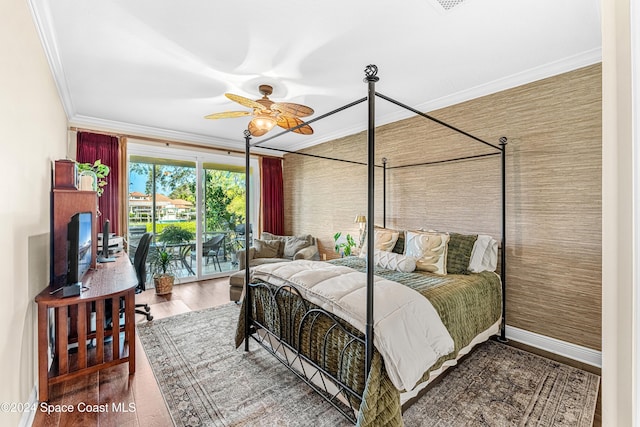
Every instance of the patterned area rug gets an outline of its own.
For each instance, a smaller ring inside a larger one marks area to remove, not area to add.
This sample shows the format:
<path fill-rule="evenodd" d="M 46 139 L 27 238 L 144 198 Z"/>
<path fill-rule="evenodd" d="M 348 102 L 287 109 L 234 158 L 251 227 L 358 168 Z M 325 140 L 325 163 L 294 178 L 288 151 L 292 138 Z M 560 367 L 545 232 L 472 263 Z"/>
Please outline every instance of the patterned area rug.
<path fill-rule="evenodd" d="M 239 307 L 232 303 L 220 307 L 187 313 L 138 325 L 138 334 L 176 426 L 346 426 L 351 425 L 335 410 L 272 356 L 253 342 L 249 353 L 234 348 L 233 342 Z M 483 344 L 406 411 L 403 417 L 405 426 L 591 426 L 595 409 L 599 380 L 598 376 L 494 342 Z"/>

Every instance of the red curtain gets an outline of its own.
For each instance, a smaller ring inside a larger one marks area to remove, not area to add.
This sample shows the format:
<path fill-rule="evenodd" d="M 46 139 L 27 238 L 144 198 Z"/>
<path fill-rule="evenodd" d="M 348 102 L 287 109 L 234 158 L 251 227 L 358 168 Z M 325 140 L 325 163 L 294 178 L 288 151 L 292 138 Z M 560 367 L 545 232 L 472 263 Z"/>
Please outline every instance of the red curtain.
<path fill-rule="evenodd" d="M 278 235 L 284 235 L 284 208 L 283 185 L 282 160 L 278 158 L 262 157 L 261 178 L 261 186 L 263 230 Z"/>
<path fill-rule="evenodd" d="M 104 192 L 98 199 L 98 207 L 101 214 L 98 220 L 98 232 L 102 232 L 103 223 L 106 219 L 110 219 L 110 232 L 121 236 L 121 226 L 119 219 L 119 201 L 118 194 L 120 170 L 119 157 L 119 141 L 117 137 L 86 132 L 78 132 L 77 137 L 77 147 L 76 160 L 80 163 L 93 163 L 99 159 L 101 163 L 110 167 L 110 173 L 106 178 L 107 184 L 104 188 Z"/>

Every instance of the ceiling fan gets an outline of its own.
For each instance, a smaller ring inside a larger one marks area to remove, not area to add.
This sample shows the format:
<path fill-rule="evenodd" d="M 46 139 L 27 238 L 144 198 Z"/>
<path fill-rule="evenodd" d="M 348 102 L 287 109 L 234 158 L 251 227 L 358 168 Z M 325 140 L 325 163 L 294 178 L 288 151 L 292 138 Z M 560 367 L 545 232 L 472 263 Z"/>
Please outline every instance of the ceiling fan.
<path fill-rule="evenodd" d="M 285 129 L 289 129 L 299 126 L 301 126 L 292 131 L 299 134 L 308 135 L 313 134 L 313 129 L 299 118 L 308 116 L 314 113 L 313 109 L 307 106 L 299 104 L 283 102 L 273 102 L 267 97 L 272 94 L 273 88 L 269 85 L 259 85 L 259 92 L 264 96 L 256 101 L 241 96 L 229 93 L 224 93 L 227 98 L 244 106 L 252 109 L 252 111 L 230 111 L 212 114 L 204 117 L 207 119 L 213 119 L 234 118 L 252 115 L 255 117 L 249 122 L 248 129 L 251 135 L 258 137 L 264 135 L 276 125 Z"/>

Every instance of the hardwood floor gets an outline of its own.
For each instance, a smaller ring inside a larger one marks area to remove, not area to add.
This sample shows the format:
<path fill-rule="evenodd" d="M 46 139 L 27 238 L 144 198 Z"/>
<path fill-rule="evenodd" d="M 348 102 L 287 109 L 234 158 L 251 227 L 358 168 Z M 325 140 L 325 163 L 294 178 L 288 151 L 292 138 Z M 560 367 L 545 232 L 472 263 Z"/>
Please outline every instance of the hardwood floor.
<path fill-rule="evenodd" d="M 127 364 L 118 365 L 76 380 L 67 381 L 51 387 L 49 404 L 52 412 L 48 414 L 40 407 L 33 424 L 34 427 L 70 426 L 70 425 L 93 426 L 161 427 L 174 425 L 172 421 L 143 349 L 136 339 L 136 373 L 132 377 L 128 375 Z M 154 290 L 148 290 L 136 296 L 136 303 L 148 303 L 151 307 L 151 312 L 155 319 L 229 303 L 229 278 L 223 278 L 193 283 L 175 285 L 172 294 L 161 296 L 155 295 Z M 511 345 L 600 375 L 599 369 L 511 341 Z M 601 426 L 601 408 L 599 395 L 594 424 L 597 427 Z M 145 317 L 137 314 L 136 323 L 146 323 Z M 73 407 L 75 412 L 60 412 L 62 407 Z M 88 408 L 81 413 L 78 408 Z"/>
<path fill-rule="evenodd" d="M 141 344 L 136 339 L 136 373 L 129 377 L 127 364 L 121 364 L 75 380 L 69 380 L 51 387 L 49 404 L 50 413 L 43 411 L 41 404 L 33 422 L 34 427 L 68 426 L 75 425 L 85 426 L 144 427 L 151 426 L 155 427 L 172 426 L 172 421 Z M 229 278 L 222 278 L 198 282 L 175 285 L 171 294 L 158 297 L 152 289 L 136 295 L 136 303 L 148 303 L 155 319 L 229 303 Z M 147 322 L 144 316 L 136 314 L 136 323 Z M 74 412 L 62 412 L 63 408 L 73 408 Z"/>

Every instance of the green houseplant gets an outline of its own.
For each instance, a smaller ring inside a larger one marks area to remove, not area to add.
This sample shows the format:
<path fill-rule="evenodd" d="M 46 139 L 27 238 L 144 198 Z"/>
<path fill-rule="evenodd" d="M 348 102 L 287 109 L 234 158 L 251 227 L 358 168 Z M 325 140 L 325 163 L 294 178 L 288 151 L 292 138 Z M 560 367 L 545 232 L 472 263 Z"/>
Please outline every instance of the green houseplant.
<path fill-rule="evenodd" d="M 334 248 L 336 253 L 344 254 L 342 255 L 347 256 L 351 256 L 352 248 L 356 246 L 356 242 L 350 234 L 346 234 L 345 241 L 340 241 L 342 234 L 341 232 L 338 232 L 333 235 L 335 245 Z"/>
<path fill-rule="evenodd" d="M 159 248 L 151 252 L 150 252 L 148 260 L 149 264 L 149 269 L 154 281 L 155 290 L 157 295 L 164 295 L 172 292 L 172 288 L 175 280 L 175 275 L 177 271 L 175 260 L 172 253 L 165 248 Z"/>

